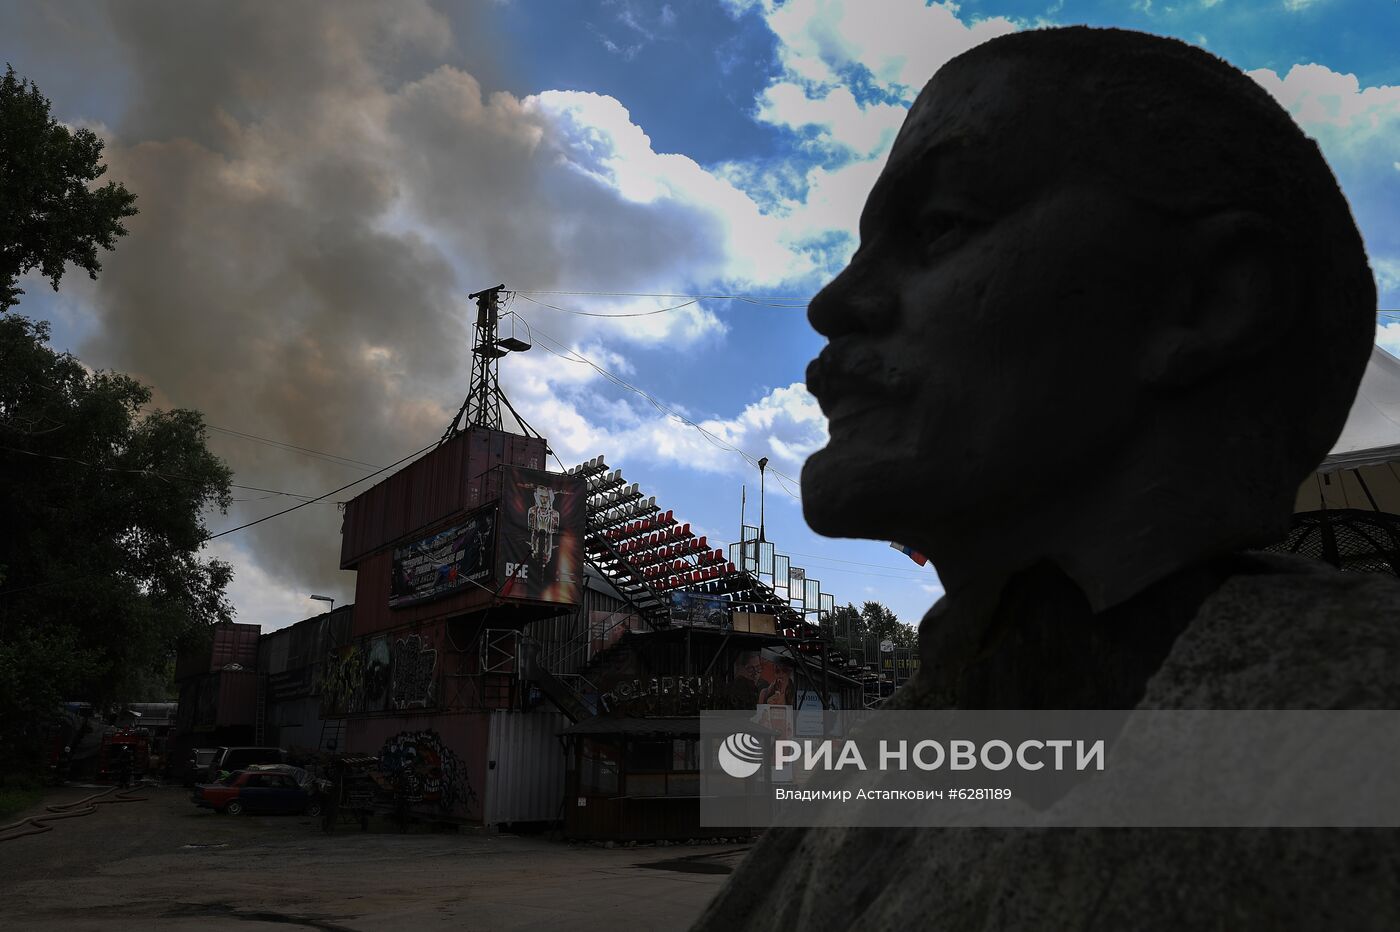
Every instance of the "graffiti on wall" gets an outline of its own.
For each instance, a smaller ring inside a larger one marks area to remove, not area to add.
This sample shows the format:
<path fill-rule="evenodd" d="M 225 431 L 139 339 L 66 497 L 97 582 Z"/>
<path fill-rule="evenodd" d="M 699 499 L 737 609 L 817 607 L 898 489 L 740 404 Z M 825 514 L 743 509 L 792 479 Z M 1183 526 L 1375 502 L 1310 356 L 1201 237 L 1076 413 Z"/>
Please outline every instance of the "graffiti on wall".
<path fill-rule="evenodd" d="M 332 650 L 324 661 L 318 682 L 323 716 L 332 716 L 431 706 L 435 698 L 434 680 L 437 652 L 426 638 L 417 633 L 393 640 L 388 636 L 376 637 Z"/>
<path fill-rule="evenodd" d="M 382 636 L 368 640 L 364 653 L 364 670 L 361 686 L 362 697 L 358 704 L 361 710 L 368 712 L 382 711 L 390 708 L 389 701 L 391 670 L 391 654 L 388 636 Z"/>
<path fill-rule="evenodd" d="M 364 655 L 359 644 L 352 644 L 329 651 L 323 666 L 319 683 L 322 715 L 343 715 L 352 711 L 355 700 L 362 690 L 364 671 Z"/>
<path fill-rule="evenodd" d="M 475 806 L 476 796 L 470 784 L 464 763 L 434 730 L 401 732 L 387 740 L 380 751 L 380 772 L 400 799 L 410 804 L 432 804 L 443 810 L 451 810 L 458 806 L 471 810 Z"/>
<path fill-rule="evenodd" d="M 418 633 L 394 641 L 392 664 L 392 703 L 394 708 L 427 707 L 432 703 L 437 652 Z"/>

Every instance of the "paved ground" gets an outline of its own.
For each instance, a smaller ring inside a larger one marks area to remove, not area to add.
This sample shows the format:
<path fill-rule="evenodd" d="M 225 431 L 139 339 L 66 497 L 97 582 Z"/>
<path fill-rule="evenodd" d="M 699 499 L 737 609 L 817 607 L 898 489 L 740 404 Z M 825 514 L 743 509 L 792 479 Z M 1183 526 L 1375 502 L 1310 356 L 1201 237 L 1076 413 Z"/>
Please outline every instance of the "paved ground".
<path fill-rule="evenodd" d="M 53 832 L 0 843 L 0 928 L 23 930 L 192 929 L 282 930 L 290 925 L 326 930 L 367 930 L 435 927 L 490 930 L 567 929 L 571 930 L 684 929 L 697 917 L 746 849 L 739 846 L 680 846 L 607 849 L 511 835 L 361 833 L 351 828 L 327 836 L 317 821 L 294 816 L 230 817 L 195 808 L 188 800 L 190 791 L 172 787 L 147 790 L 148 801 L 100 806 L 95 815 L 55 822 Z M 55 791 L 44 803 L 68 802 L 93 793 L 93 789 L 67 788 Z"/>

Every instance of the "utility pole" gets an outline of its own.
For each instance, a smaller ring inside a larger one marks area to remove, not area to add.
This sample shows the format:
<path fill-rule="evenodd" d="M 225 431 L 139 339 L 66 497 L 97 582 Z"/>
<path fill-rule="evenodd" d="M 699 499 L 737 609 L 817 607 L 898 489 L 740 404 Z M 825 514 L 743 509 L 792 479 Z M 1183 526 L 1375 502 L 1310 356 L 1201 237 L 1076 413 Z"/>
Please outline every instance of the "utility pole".
<path fill-rule="evenodd" d="M 769 461 L 767 457 L 759 458 L 758 464 L 760 471 L 760 523 L 758 540 L 762 542 L 766 541 L 764 517 L 765 499 L 765 473 L 766 467 Z"/>

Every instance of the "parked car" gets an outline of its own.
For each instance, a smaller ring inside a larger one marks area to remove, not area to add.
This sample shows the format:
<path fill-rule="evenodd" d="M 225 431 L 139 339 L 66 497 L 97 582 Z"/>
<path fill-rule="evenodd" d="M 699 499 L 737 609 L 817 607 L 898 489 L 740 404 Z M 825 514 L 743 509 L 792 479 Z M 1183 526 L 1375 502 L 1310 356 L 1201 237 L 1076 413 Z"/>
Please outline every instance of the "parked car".
<path fill-rule="evenodd" d="M 258 764 L 285 763 L 286 753 L 282 748 L 268 747 L 219 747 L 208 765 L 205 775 L 205 783 L 214 783 L 218 781 L 221 773 L 232 773 L 236 771 L 246 769 L 249 765 Z"/>
<path fill-rule="evenodd" d="M 187 787 L 192 787 L 207 776 L 209 767 L 219 749 L 213 748 L 192 748 L 189 753 L 182 775 L 182 784 Z"/>
<path fill-rule="evenodd" d="M 321 815 L 325 788 L 324 781 L 316 780 L 299 768 L 278 765 L 252 768 L 234 773 L 221 782 L 197 785 L 191 799 L 198 806 L 233 815 L 248 813 L 299 813 L 314 817 Z"/>
<path fill-rule="evenodd" d="M 334 785 L 331 780 L 315 775 L 313 772 L 301 767 L 287 764 L 263 764 L 259 765 L 250 765 L 246 770 L 256 772 L 277 772 L 291 776 L 298 784 L 310 794 L 324 797 L 329 794 Z"/>

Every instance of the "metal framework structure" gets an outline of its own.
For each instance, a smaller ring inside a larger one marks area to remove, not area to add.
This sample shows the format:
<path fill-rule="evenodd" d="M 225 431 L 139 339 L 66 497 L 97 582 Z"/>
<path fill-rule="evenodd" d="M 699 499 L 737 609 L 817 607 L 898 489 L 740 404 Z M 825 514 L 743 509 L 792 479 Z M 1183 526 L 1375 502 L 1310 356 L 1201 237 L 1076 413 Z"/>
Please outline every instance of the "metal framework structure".
<path fill-rule="evenodd" d="M 1343 571 L 1400 575 L 1400 517 L 1383 512 L 1354 509 L 1337 509 L 1294 514 L 1290 532 L 1284 541 L 1264 549 L 1272 552 L 1297 554 L 1326 562 Z"/>
<path fill-rule="evenodd" d="M 502 284 L 469 295 L 469 300 L 477 300 L 478 309 L 473 350 L 472 379 L 466 398 L 440 440 L 439 446 L 469 427 L 482 427 L 494 430 L 502 430 L 501 405 L 505 406 L 527 434 L 540 438 L 539 433 L 521 418 L 500 387 L 498 367 L 500 358 L 511 352 L 522 352 L 531 348 L 531 344 L 512 335 L 504 338 L 499 336 L 500 298 L 506 287 Z"/>

